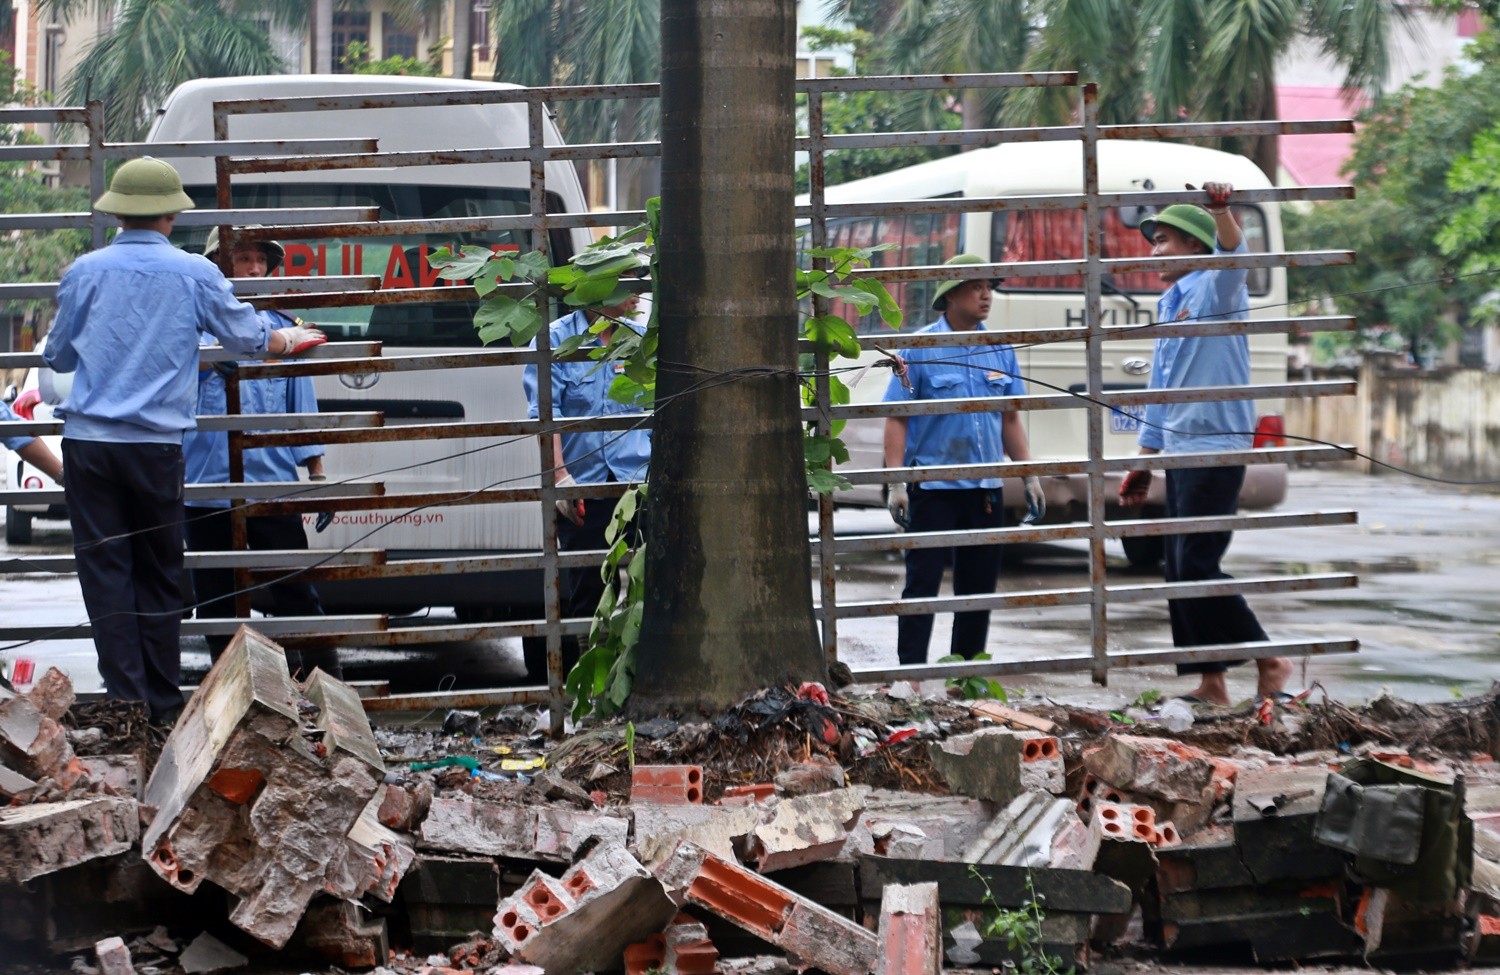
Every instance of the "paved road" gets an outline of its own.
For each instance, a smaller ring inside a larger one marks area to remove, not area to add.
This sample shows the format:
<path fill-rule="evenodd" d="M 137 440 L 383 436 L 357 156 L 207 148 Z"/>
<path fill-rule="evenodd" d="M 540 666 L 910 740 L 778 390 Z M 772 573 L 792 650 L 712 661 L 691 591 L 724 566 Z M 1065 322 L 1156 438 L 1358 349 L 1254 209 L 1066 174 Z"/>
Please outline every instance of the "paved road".
<path fill-rule="evenodd" d="M 1284 512 L 1357 509 L 1359 525 L 1239 533 L 1225 567 L 1240 576 L 1352 571 L 1360 576 L 1359 589 L 1255 597 L 1254 606 L 1273 639 L 1300 640 L 1357 638 L 1363 647 L 1360 655 L 1311 659 L 1297 682 L 1318 681 L 1343 700 L 1365 700 L 1386 687 L 1411 700 L 1439 700 L 1483 690 L 1500 675 L 1500 494 L 1441 487 L 1401 477 L 1372 477 L 1322 469 L 1294 471 Z M 346 654 L 349 676 L 362 679 L 388 677 L 398 689 L 425 690 L 514 684 L 522 674 L 518 641 L 492 641 L 434 647 L 425 652 L 356 650 Z M 994 614 L 989 650 L 999 659 L 1023 659 L 1085 652 L 1088 644 L 1086 609 L 1016 609 Z M 80 620 L 84 616 L 75 579 L 32 575 L 0 578 L 0 618 L 13 624 Z M 1168 690 L 1185 685 L 1166 666 L 1115 671 L 1107 688 L 1093 687 L 1085 675 L 1017 678 L 1006 683 L 1069 700 L 1119 706 L 1149 687 Z M 1000 587 L 1011 591 L 1087 585 L 1083 547 L 1072 544 L 1026 547 L 1022 564 L 1006 566 Z M 1170 647 L 1165 603 L 1111 606 L 1111 648 L 1144 649 Z M 895 666 L 893 619 L 845 621 L 840 632 L 841 656 L 855 667 Z M 840 566 L 841 600 L 883 599 L 899 594 L 903 571 L 893 556 L 874 556 Z M 65 666 L 84 690 L 96 685 L 91 645 L 81 641 L 50 641 L 0 653 Z M 841 531 L 885 532 L 890 523 L 882 510 L 840 513 Z M 66 527 L 38 523 L 38 543 L 23 552 L 67 551 Z M 184 640 L 184 664 L 190 672 L 208 665 L 201 641 Z M 1243 667 L 1230 678 L 1235 692 L 1250 694 L 1254 672 Z M 948 621 L 939 616 L 933 643 L 934 659 L 947 644 Z M 1144 582 L 1152 576 L 1127 573 L 1122 559 L 1113 559 L 1111 568 L 1123 582 Z M 452 621 L 450 614 L 434 613 L 434 621 Z"/>

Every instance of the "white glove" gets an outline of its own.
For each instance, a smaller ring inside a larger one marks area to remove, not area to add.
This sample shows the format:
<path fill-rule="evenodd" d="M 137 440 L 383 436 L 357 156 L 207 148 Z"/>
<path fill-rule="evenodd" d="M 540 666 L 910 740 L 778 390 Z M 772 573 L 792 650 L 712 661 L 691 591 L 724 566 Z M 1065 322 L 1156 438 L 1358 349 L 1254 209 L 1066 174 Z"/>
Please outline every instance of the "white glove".
<path fill-rule="evenodd" d="M 316 328 L 303 325 L 284 327 L 276 330 L 276 334 L 282 338 L 282 349 L 275 354 L 284 355 L 292 355 L 300 353 L 316 345 L 326 342 L 327 338 L 323 332 Z"/>
<path fill-rule="evenodd" d="M 1032 524 L 1040 521 L 1046 513 L 1046 501 L 1038 475 L 1024 477 L 1024 489 L 1028 511 L 1021 524 Z"/>
<path fill-rule="evenodd" d="M 560 498 L 554 503 L 558 514 L 580 528 L 584 524 L 585 503 L 583 499 L 568 499 Z M 575 486 L 576 482 L 570 473 L 565 473 L 562 477 L 557 479 L 555 483 L 557 487 Z"/>
<path fill-rule="evenodd" d="M 908 490 L 905 484 L 897 483 L 888 486 L 887 508 L 893 520 L 903 531 L 909 529 L 910 525 L 909 502 Z"/>

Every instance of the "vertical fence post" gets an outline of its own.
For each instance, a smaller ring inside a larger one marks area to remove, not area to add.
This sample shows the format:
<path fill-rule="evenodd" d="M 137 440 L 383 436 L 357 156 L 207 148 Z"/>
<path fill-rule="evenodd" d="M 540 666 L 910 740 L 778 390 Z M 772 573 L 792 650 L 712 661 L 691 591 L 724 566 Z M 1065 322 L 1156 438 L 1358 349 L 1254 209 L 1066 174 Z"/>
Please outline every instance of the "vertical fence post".
<path fill-rule="evenodd" d="M 829 493 L 818 493 L 818 506 L 821 638 L 823 650 L 829 665 L 837 660 L 837 618 L 836 546 L 833 496 Z M 809 201 L 810 205 L 809 244 L 813 250 L 827 245 L 827 230 L 824 210 L 825 167 L 822 92 L 813 89 L 808 91 L 809 175 Z M 819 348 L 814 355 L 814 376 L 815 405 L 820 413 L 814 427 L 820 436 L 831 435 L 831 389 L 830 360 L 827 351 Z M 815 317 L 829 312 L 829 299 L 815 293 L 810 296 L 810 313 Z M 814 258 L 811 265 L 813 269 L 826 269 L 828 262 L 823 258 Z"/>
<path fill-rule="evenodd" d="M 1105 485 L 1103 468 L 1105 408 L 1101 405 L 1103 342 L 1101 286 L 1102 278 L 1103 215 L 1099 203 L 1099 173 L 1097 84 L 1087 83 L 1082 90 L 1082 141 L 1085 206 L 1084 250 L 1085 260 L 1085 344 L 1088 397 L 1087 416 L 1089 510 L 1090 629 L 1093 662 L 1092 678 L 1096 684 L 1106 685 L 1108 681 L 1107 610 L 1105 544 Z"/>

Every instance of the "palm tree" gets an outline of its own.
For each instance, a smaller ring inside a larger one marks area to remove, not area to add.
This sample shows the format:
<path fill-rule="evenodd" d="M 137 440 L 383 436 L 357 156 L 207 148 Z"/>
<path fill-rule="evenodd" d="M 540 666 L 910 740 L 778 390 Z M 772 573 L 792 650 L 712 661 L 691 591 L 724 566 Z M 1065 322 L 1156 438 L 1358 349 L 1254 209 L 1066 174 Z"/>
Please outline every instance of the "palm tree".
<path fill-rule="evenodd" d="M 286 65 L 273 49 L 263 20 L 291 27 L 306 27 L 308 4 L 289 0 L 223 0 L 125 0 L 117 5 L 113 0 L 45 0 L 46 9 L 57 11 L 66 21 L 84 10 L 115 12 L 114 28 L 94 41 L 65 81 L 62 97 L 75 105 L 91 97 L 105 101 L 106 138 L 119 141 L 137 140 L 144 135 L 155 109 L 177 85 L 195 78 L 284 72 Z"/>
<path fill-rule="evenodd" d="M 656 82 L 661 72 L 660 35 L 661 0 L 614 0 L 590 3 L 579 0 L 509 0 L 498 6 L 494 20 L 497 57 L 496 80 L 531 85 L 606 85 Z M 655 140 L 660 116 L 657 101 L 585 99 L 558 104 L 559 124 L 566 139 L 573 143 Z M 620 161 L 621 199 L 638 207 L 647 196 L 656 164 L 649 160 Z"/>

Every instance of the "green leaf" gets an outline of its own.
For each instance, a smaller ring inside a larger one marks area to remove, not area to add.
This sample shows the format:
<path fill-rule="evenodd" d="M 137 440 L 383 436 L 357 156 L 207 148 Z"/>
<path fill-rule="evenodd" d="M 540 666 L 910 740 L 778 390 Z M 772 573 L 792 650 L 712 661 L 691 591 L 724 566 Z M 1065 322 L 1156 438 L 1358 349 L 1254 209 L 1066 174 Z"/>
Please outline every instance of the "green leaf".
<path fill-rule="evenodd" d="M 542 317 L 535 305 L 528 301 L 518 301 L 503 295 L 495 295 L 485 301 L 475 316 L 475 321 L 481 341 L 487 345 L 507 338 L 515 346 L 520 347 L 530 343 L 542 326 Z"/>
<path fill-rule="evenodd" d="M 473 277 L 481 271 L 494 255 L 488 248 L 471 245 L 465 245 L 460 255 L 442 254 L 445 248 L 440 248 L 438 252 L 430 253 L 428 257 L 428 264 L 439 271 L 439 277 L 448 280 L 466 280 Z"/>
<path fill-rule="evenodd" d="M 857 358 L 861 351 L 858 336 L 853 327 L 841 317 L 834 315 L 823 315 L 810 318 L 804 326 L 804 336 L 829 355 L 835 357 Z"/>

